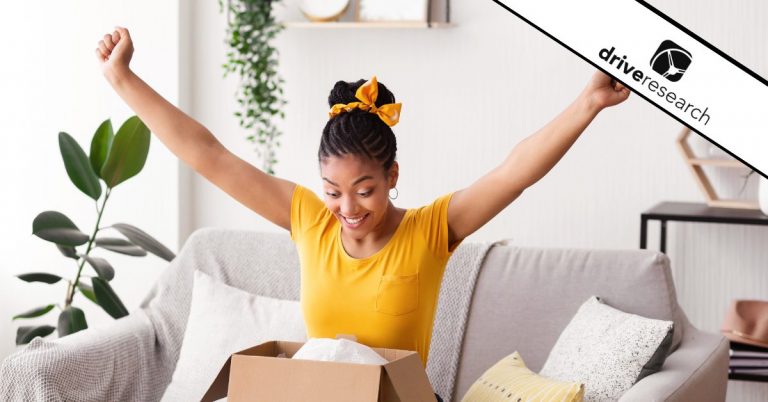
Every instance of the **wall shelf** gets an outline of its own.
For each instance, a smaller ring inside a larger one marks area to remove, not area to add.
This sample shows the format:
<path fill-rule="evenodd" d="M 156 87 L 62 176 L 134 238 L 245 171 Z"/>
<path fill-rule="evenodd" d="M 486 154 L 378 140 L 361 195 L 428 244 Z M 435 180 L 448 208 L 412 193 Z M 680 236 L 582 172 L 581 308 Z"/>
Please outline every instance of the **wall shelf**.
<path fill-rule="evenodd" d="M 724 159 L 720 159 L 708 158 L 710 159 L 702 158 L 692 158 L 687 160 L 689 164 L 696 165 L 703 165 L 723 167 L 742 168 L 749 169 L 747 166 L 737 160 Z"/>
<path fill-rule="evenodd" d="M 417 21 L 411 22 L 326 22 L 318 22 L 302 21 L 300 22 L 284 22 L 283 25 L 287 28 L 318 29 L 382 29 L 418 29 L 441 28 L 448 28 L 456 26 L 452 23 L 438 22 L 421 22 Z"/>
<path fill-rule="evenodd" d="M 451 28 L 456 26 L 451 22 L 450 11 L 450 0 L 425 0 L 426 16 L 425 20 L 395 21 L 378 21 L 376 17 L 366 21 L 360 18 L 360 0 L 349 0 L 348 7 L 330 21 L 319 21 L 297 18 L 297 15 L 286 15 L 281 23 L 285 28 L 314 29 L 417 29 L 444 28 Z"/>

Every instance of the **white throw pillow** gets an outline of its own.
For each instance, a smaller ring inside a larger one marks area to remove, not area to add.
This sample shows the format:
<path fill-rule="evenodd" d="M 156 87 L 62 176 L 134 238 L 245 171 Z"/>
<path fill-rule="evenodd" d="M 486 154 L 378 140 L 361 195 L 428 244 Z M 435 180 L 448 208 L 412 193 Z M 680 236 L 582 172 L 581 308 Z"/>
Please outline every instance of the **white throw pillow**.
<path fill-rule="evenodd" d="M 164 401 L 199 401 L 215 378 L 227 358 L 233 353 L 269 340 L 280 340 L 304 342 L 307 338 L 302 312 L 298 301 L 277 299 L 254 294 L 229 286 L 196 269 L 194 273 L 194 283 L 189 317 L 182 344 L 179 358 L 172 379 L 162 399 Z"/>
<path fill-rule="evenodd" d="M 626 313 L 602 303 L 594 295 L 579 308 L 571 321 L 561 334 L 539 374 L 563 381 L 577 381 L 583 383 L 585 388 L 584 401 L 595 401 L 616 400 L 634 384 L 643 377 L 659 370 L 671 347 L 672 340 L 673 322 L 646 318 L 633 314 Z"/>

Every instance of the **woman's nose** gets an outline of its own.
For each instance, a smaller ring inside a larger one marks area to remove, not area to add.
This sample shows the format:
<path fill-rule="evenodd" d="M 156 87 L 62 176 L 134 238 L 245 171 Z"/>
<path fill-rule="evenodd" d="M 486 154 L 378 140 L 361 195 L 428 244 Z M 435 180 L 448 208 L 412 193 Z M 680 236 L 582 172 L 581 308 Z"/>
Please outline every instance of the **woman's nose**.
<path fill-rule="evenodd" d="M 349 216 L 355 216 L 358 210 L 357 204 L 352 197 L 348 197 L 341 201 L 341 211 L 342 215 Z"/>

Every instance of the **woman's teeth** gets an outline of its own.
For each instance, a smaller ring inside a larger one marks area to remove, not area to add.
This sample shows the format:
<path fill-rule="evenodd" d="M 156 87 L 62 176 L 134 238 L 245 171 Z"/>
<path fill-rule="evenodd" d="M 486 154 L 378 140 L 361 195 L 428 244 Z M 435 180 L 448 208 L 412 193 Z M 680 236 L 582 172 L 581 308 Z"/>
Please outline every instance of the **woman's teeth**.
<path fill-rule="evenodd" d="M 363 220 L 367 215 L 366 213 L 366 215 L 356 218 L 353 219 L 353 218 L 344 217 L 345 221 L 350 224 L 353 225 L 357 224 Z"/>

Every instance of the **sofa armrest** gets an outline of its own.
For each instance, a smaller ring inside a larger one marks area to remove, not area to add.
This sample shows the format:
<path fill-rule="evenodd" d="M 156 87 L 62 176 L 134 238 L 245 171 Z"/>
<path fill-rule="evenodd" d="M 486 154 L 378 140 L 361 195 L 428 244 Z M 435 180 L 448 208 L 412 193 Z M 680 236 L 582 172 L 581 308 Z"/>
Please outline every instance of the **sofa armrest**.
<path fill-rule="evenodd" d="M 620 402 L 649 401 L 724 401 L 726 396 L 729 360 L 729 342 L 723 336 L 700 331 L 690 325 L 685 331 L 684 337 L 678 349 L 668 356 L 661 371 L 646 377 L 637 383 L 620 398 Z"/>
<path fill-rule="evenodd" d="M 138 310 L 105 326 L 87 329 L 58 339 L 48 340 L 38 337 L 34 339 L 26 346 L 7 357 L 0 365 L 0 394 L 3 400 L 46 401 L 155 401 L 160 399 L 174 368 L 163 367 L 152 323 L 143 310 Z"/>

